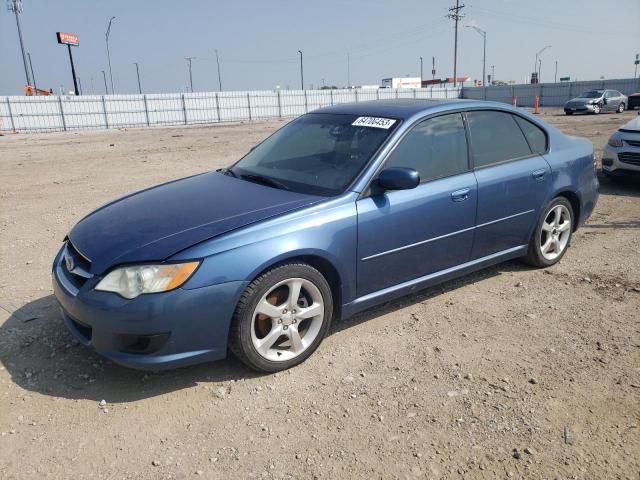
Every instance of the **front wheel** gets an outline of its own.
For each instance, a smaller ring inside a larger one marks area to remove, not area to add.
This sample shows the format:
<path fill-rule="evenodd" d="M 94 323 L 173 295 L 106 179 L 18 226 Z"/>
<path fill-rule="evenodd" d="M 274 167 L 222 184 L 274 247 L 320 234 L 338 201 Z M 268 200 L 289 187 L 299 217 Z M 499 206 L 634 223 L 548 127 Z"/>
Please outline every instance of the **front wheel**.
<path fill-rule="evenodd" d="M 617 111 L 619 112 L 617 113 L 623 113 L 625 109 L 625 104 L 621 102 L 618 107 Z"/>
<path fill-rule="evenodd" d="M 274 372 L 287 369 L 302 362 L 312 354 L 326 335 L 332 319 L 333 305 L 331 290 L 325 278 L 318 270 L 304 263 L 287 263 L 273 268 L 260 276 L 247 287 L 237 306 L 232 323 L 229 340 L 229 347 L 238 358 L 250 367 L 259 371 Z"/>
<path fill-rule="evenodd" d="M 558 262 L 564 255 L 569 245 L 574 225 L 573 210 L 569 201 L 564 197 L 556 197 L 546 208 L 534 231 L 530 240 L 527 254 L 523 259 L 526 263 L 538 267 L 548 267 Z"/>
<path fill-rule="evenodd" d="M 593 106 L 593 113 L 595 114 L 599 114 L 601 111 L 601 106 L 598 104 L 597 104 Z"/>

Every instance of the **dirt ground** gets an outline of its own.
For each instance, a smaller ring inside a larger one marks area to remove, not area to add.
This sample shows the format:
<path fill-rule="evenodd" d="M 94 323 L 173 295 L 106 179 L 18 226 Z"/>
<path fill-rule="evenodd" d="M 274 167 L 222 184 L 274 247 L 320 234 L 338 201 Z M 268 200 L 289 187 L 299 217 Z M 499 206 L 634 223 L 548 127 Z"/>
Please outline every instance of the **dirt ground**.
<path fill-rule="evenodd" d="M 578 231 L 563 262 L 547 270 L 534 270 L 512 261 L 393 302 L 335 324 L 331 334 L 307 363 L 281 374 L 259 376 L 234 359 L 156 374 L 134 371 L 109 363 L 76 343 L 62 323 L 50 285 L 50 265 L 68 229 L 86 213 L 115 197 L 164 181 L 228 165 L 281 124 L 275 121 L 238 125 L 65 133 L 4 135 L 0 139 L 0 479 L 67 478 L 424 478 L 639 479 L 640 471 L 640 182 L 612 183 L 602 180 L 599 204 L 588 225 Z M 599 150 L 613 131 L 638 113 L 564 117 L 559 110 L 544 110 L 542 117 L 569 134 L 588 137 Z"/>

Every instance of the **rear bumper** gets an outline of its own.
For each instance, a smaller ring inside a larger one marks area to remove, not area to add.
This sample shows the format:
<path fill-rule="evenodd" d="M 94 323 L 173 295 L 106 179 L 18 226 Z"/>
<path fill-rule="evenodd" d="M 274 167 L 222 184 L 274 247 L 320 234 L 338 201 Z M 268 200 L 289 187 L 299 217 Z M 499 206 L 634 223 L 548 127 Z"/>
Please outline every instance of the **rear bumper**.
<path fill-rule="evenodd" d="M 136 369 L 158 370 L 172 368 L 221 359 L 226 356 L 229 325 L 239 297 L 246 286 L 246 282 L 231 282 L 194 289 L 177 289 L 167 293 L 142 295 L 132 300 L 127 300 L 113 293 L 96 291 L 91 288 L 82 288 L 77 292 L 70 291 L 66 286 L 61 269 L 60 254 L 54 262 L 53 275 L 53 286 L 54 294 L 61 306 L 64 321 L 75 338 L 85 346 L 119 364 Z"/>

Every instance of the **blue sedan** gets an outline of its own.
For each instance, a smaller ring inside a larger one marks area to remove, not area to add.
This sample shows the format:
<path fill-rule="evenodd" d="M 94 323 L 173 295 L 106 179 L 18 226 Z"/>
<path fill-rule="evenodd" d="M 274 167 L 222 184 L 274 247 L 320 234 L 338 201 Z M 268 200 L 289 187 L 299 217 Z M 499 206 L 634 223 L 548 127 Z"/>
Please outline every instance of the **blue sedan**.
<path fill-rule="evenodd" d="M 299 117 L 280 129 L 229 168 L 177 180 L 126 196 L 92 212 L 73 227 L 53 263 L 53 287 L 67 327 L 80 342 L 117 363 L 131 367 L 157 370 L 225 358 L 229 349 L 251 368 L 271 372 L 293 367 L 311 355 L 328 332 L 332 318 L 347 317 L 375 305 L 508 259 L 519 258 L 537 267 L 550 267 L 565 255 L 573 232 L 590 217 L 599 195 L 591 142 L 566 135 L 519 109 L 498 103 L 452 100 L 394 100 L 332 106 Z"/>

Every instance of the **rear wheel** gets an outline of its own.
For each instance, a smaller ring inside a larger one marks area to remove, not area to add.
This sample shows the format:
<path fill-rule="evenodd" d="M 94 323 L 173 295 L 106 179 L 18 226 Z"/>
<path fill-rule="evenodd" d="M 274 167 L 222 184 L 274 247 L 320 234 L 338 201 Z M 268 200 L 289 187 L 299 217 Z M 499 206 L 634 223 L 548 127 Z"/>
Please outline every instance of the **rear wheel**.
<path fill-rule="evenodd" d="M 564 255 L 569 245 L 574 225 L 573 210 L 569 201 L 564 197 L 556 197 L 546 208 L 532 235 L 530 240 L 527 254 L 523 259 L 526 263 L 538 267 L 548 267 L 558 262 Z"/>
<path fill-rule="evenodd" d="M 568 115 L 573 115 L 573 112 L 567 111 L 565 111 L 565 114 Z"/>
<path fill-rule="evenodd" d="M 230 349 L 239 359 L 252 368 L 262 371 L 275 372 L 289 368 L 302 362 L 311 355 L 319 345 L 329 329 L 333 310 L 331 290 L 326 280 L 319 271 L 309 265 L 301 263 L 290 263 L 273 268 L 260 276 L 247 287 L 237 306 L 231 328 L 229 341 Z"/>

